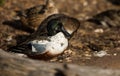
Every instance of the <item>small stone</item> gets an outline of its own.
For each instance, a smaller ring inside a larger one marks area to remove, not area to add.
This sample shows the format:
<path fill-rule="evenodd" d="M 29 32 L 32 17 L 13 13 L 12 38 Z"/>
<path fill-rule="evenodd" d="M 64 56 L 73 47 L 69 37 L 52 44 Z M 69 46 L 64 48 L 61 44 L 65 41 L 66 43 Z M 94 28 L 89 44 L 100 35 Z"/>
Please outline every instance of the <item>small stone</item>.
<path fill-rule="evenodd" d="M 87 54 L 83 54 L 87 57 L 91 57 L 91 54 L 85 53 Z"/>
<path fill-rule="evenodd" d="M 59 60 L 59 62 L 63 62 L 63 60 Z"/>
<path fill-rule="evenodd" d="M 102 51 L 96 52 L 98 51 L 96 51 L 92 54 L 97 57 L 102 57 L 108 55 L 106 51 L 100 50 Z"/>
<path fill-rule="evenodd" d="M 69 57 L 65 59 L 67 63 L 68 62 L 71 62 L 72 60 L 71 61 L 70 57 Z"/>
<path fill-rule="evenodd" d="M 15 53 L 17 56 L 22 57 L 27 57 L 27 55 L 19 53 Z"/>
<path fill-rule="evenodd" d="M 115 56 L 117 56 L 117 53 L 112 54 Z"/>
<path fill-rule="evenodd" d="M 97 29 L 93 31 L 96 33 L 103 33 L 105 31 L 102 29 Z"/>
<path fill-rule="evenodd" d="M 87 6 L 88 4 L 87 0 L 86 2 L 83 3 L 83 6 Z"/>
<path fill-rule="evenodd" d="M 89 57 L 91 57 L 91 55 L 89 51 L 85 51 L 84 56 Z"/>
<path fill-rule="evenodd" d="M 54 62 L 57 61 L 57 58 L 54 58 L 50 60 L 50 62 Z"/>
<path fill-rule="evenodd" d="M 65 54 L 72 54 L 74 52 L 72 50 L 68 49 L 69 50 L 65 50 L 64 53 Z"/>

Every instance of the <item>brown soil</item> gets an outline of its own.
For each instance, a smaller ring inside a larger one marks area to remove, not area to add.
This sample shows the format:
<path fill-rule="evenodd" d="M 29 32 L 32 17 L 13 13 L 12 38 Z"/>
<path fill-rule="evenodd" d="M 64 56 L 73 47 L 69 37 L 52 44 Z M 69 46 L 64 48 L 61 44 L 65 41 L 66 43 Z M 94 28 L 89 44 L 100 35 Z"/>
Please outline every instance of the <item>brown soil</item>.
<path fill-rule="evenodd" d="M 55 58 L 49 61 L 52 62 L 54 62 L 71 63 L 88 66 L 96 66 L 106 68 L 118 68 L 120 69 L 120 26 L 120 12 L 116 14 L 116 11 L 112 12 L 113 13 L 106 17 L 106 13 L 104 13 L 104 11 L 113 10 L 118 10 L 120 11 L 120 3 L 119 3 L 116 5 L 111 3 L 111 0 L 67 0 L 54 0 L 56 6 L 60 12 L 76 18 L 80 20 L 81 24 L 80 28 L 70 41 L 70 43 L 69 47 L 64 53 L 56 58 Z M 45 1 L 41 0 L 4 0 L 6 1 L 4 5 L 0 6 L 0 48 L 4 49 L 5 50 L 9 47 L 17 44 L 16 39 L 18 42 L 18 43 L 24 40 L 26 36 L 30 34 L 28 29 L 23 29 L 24 26 L 22 27 L 17 26 L 17 27 L 9 25 L 4 24 L 5 22 L 13 20 L 15 17 L 15 10 L 19 10 L 29 8 L 36 5 L 42 4 Z M 98 52 L 102 50 L 107 52 L 107 55 L 106 55 L 102 57 L 96 57 L 92 54 L 96 51 Z M 103 24 L 101 23 L 98 22 L 100 21 L 104 22 Z M 106 21 L 108 24 L 103 25 Z M 96 23 L 95 19 L 99 21 Z M 99 16 L 95 16 L 99 14 L 101 15 Z M 111 18 L 112 16 L 112 20 Z"/>

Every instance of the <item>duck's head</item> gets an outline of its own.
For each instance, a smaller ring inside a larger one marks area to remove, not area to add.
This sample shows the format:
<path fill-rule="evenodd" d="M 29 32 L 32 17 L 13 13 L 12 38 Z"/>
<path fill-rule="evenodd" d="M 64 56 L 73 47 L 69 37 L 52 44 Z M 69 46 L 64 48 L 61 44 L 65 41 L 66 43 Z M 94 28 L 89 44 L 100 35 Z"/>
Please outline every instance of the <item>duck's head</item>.
<path fill-rule="evenodd" d="M 62 22 L 58 21 L 60 20 L 54 19 L 56 20 L 50 20 L 52 21 L 48 22 L 47 28 L 48 32 L 48 35 L 51 36 L 57 34 L 58 32 L 62 32 L 67 38 L 71 37 L 71 34 L 67 32 L 63 26 Z"/>
<path fill-rule="evenodd" d="M 53 19 L 48 22 L 47 27 L 48 35 L 51 36 L 52 36 L 58 33 L 58 32 L 62 32 L 65 36 L 66 38 L 70 39 L 75 31 L 78 29 L 79 25 L 79 21 L 73 18 L 62 17 L 64 18 Z"/>

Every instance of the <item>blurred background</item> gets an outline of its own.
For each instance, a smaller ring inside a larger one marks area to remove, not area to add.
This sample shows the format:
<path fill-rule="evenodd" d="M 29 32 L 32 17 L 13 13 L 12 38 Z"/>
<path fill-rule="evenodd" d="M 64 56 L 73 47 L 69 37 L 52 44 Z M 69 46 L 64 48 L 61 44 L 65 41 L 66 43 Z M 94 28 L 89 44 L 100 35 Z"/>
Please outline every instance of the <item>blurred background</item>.
<path fill-rule="evenodd" d="M 60 62 L 73 63 L 81 65 L 91 65 L 103 67 L 112 68 L 120 68 L 120 43 L 120 1 L 118 0 L 53 0 L 55 8 L 57 8 L 59 12 L 78 19 L 80 21 L 81 25 L 79 29 L 75 35 L 71 40 L 70 42 L 70 46 L 67 50 L 67 51 L 70 50 L 70 52 L 65 52 L 65 54 L 58 57 L 54 60 L 52 61 L 56 62 Z M 11 21 L 17 18 L 16 15 L 16 10 L 24 10 L 38 5 L 45 4 L 45 0 L 0 0 L 0 48 L 6 50 L 8 47 L 13 46 L 20 42 L 21 41 L 25 41 L 23 40 L 27 38 L 25 37 L 31 34 L 30 33 L 24 30 L 25 31 L 18 29 L 21 28 L 23 29 L 24 27 L 13 28 L 12 23 L 8 23 L 11 25 L 5 24 L 3 24 L 7 21 Z M 98 53 L 102 54 L 104 57 L 101 58 Z M 95 51 L 97 51 L 97 55 L 95 52 Z M 101 51 L 105 51 L 103 52 L 101 53 Z M 111 59 L 113 60 L 111 63 Z"/>

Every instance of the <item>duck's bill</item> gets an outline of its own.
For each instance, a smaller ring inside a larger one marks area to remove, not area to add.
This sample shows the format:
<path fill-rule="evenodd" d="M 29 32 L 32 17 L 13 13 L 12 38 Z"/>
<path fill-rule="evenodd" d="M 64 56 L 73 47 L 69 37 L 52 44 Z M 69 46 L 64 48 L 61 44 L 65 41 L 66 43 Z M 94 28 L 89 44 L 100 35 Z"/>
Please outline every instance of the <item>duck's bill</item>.
<path fill-rule="evenodd" d="M 66 38 L 70 39 L 71 38 L 71 34 L 69 34 L 63 27 L 61 30 L 64 34 Z"/>

